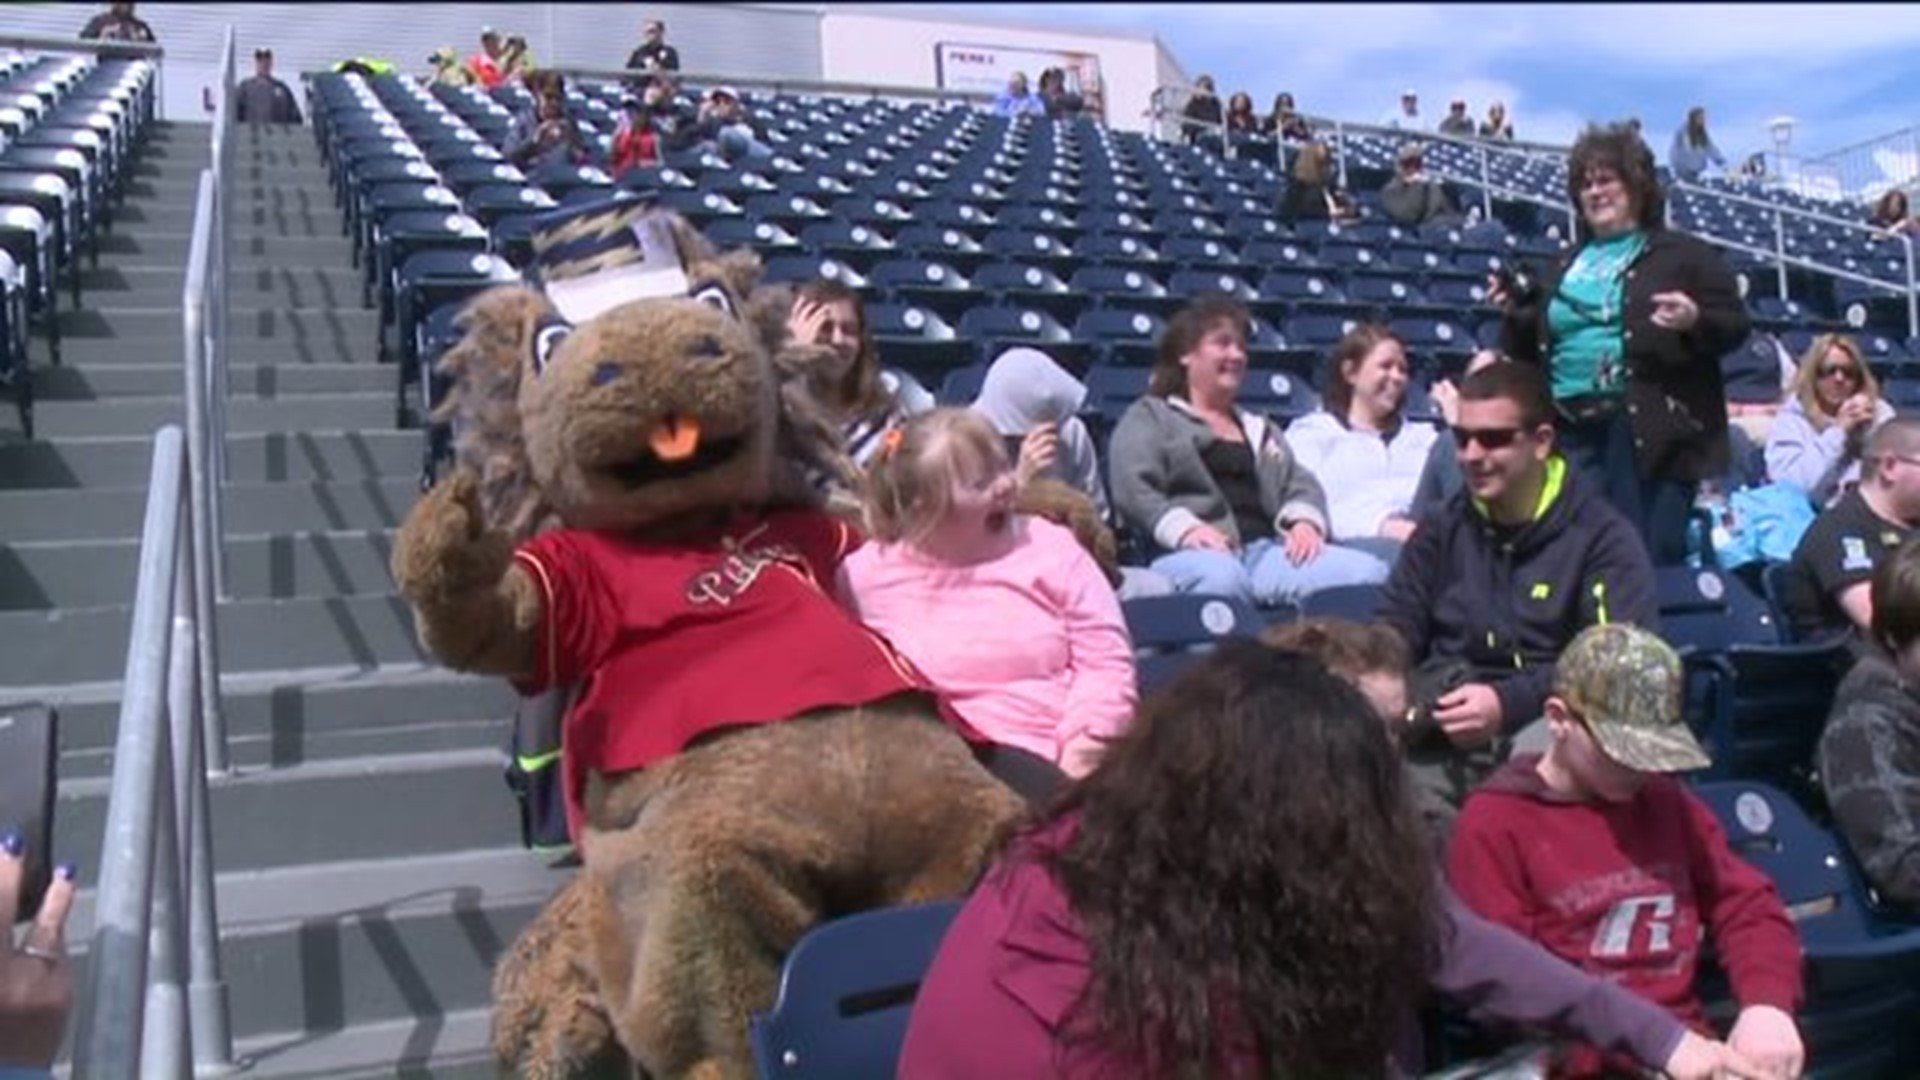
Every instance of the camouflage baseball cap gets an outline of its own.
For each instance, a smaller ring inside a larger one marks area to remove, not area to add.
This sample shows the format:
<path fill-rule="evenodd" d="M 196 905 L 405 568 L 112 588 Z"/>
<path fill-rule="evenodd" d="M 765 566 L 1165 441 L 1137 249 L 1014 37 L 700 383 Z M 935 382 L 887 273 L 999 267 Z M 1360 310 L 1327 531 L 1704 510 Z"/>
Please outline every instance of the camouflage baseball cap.
<path fill-rule="evenodd" d="M 1701 769 L 1711 764 L 1710 758 L 1686 726 L 1682 714 L 1683 673 L 1680 658 L 1670 645 L 1649 631 L 1631 625 L 1611 624 L 1590 627 L 1577 636 L 1559 657 L 1553 690 L 1585 723 L 1604 753 L 1617 763 L 1642 772 L 1669 773 Z"/>

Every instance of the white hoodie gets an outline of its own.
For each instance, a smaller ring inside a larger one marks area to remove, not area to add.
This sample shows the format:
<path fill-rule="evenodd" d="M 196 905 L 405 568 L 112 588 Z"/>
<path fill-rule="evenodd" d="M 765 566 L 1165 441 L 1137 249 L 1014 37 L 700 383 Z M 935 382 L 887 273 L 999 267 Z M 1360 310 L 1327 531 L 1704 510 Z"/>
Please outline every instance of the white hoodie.
<path fill-rule="evenodd" d="M 1296 421 L 1285 430 L 1285 438 L 1298 462 L 1321 481 L 1327 500 L 1333 541 L 1378 537 L 1381 524 L 1391 515 L 1408 513 L 1431 447 L 1439 433 L 1428 423 L 1403 421 L 1390 437 L 1378 433 L 1354 430 L 1322 408 Z"/>

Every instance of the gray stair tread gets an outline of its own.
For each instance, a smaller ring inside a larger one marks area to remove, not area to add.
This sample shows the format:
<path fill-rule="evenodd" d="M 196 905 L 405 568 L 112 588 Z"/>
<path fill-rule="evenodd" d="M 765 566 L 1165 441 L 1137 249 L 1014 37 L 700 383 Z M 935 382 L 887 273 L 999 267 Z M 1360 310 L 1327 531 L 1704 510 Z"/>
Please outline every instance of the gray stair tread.
<path fill-rule="evenodd" d="M 392 425 L 396 406 L 393 390 L 371 392 L 312 394 L 269 399 L 239 396 L 228 401 L 226 413 L 227 430 L 236 433 L 261 433 L 302 429 L 348 430 Z M 51 400 L 41 403 L 36 412 L 36 437 L 150 434 L 164 425 L 182 423 L 186 414 L 182 397 L 154 396 L 81 401 Z"/>
<path fill-rule="evenodd" d="M 230 401 L 288 399 L 301 395 L 353 393 L 385 393 L 391 400 L 397 378 L 394 368 L 368 363 L 260 364 L 232 363 L 227 371 Z M 41 367 L 34 370 L 35 393 L 42 403 L 181 396 L 185 375 L 179 367 L 162 364 L 101 364 L 52 368 Z"/>
<path fill-rule="evenodd" d="M 273 1033 L 236 1042 L 236 1056 L 251 1062 L 247 1075 L 295 1080 L 384 1080 L 400 1073 L 412 1080 L 496 1080 L 499 1075 L 490 1050 L 491 1009 L 458 1010 L 434 1016 L 357 1025 L 336 1031 Z"/>
<path fill-rule="evenodd" d="M 229 484 L 222 497 L 229 535 L 286 530 L 347 530 L 398 526 L 419 495 L 417 478 L 387 478 L 374 480 L 299 483 Z M 55 540 L 66 538 L 129 538 L 138 536 L 144 516 L 145 488 L 113 488 L 0 492 L 0 542 Z"/>
<path fill-rule="evenodd" d="M 422 435 L 417 431 L 373 430 L 368 431 L 231 434 L 226 442 L 229 483 L 241 485 L 281 482 L 353 481 L 417 475 L 421 465 Z M 151 435 L 0 442 L 0 492 L 101 487 L 132 488 L 147 482 L 152 451 Z"/>
<path fill-rule="evenodd" d="M 226 546 L 226 584 L 229 597 L 243 599 L 382 594 L 393 590 L 390 572 L 393 530 L 356 530 L 229 536 Z M 41 541 L 0 545 L 0 610 L 67 609 L 122 605 L 134 589 L 140 544 L 133 538 Z"/>

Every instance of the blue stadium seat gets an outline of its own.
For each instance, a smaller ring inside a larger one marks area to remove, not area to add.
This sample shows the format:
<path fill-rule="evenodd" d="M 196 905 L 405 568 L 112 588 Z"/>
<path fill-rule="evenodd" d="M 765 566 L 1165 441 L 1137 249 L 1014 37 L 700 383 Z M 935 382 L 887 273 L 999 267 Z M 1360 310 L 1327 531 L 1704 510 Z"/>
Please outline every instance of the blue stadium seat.
<path fill-rule="evenodd" d="M 1300 605 L 1300 617 L 1305 618 L 1335 618 L 1365 623 L 1374 620 L 1383 600 L 1384 588 L 1376 583 L 1332 587 L 1316 591 L 1302 598 Z"/>
<path fill-rule="evenodd" d="M 869 304 L 865 306 L 866 328 L 887 365 L 905 370 L 924 383 L 939 386 L 948 371 L 974 362 L 977 353 L 972 342 L 961 339 L 953 328 L 935 312 L 917 305 Z"/>
<path fill-rule="evenodd" d="M 1144 268 L 1155 266 L 1163 260 L 1154 243 L 1145 236 L 1123 233 L 1110 233 L 1102 232 L 1083 237 L 1074 248 L 1080 257 L 1095 259 L 1111 265 L 1126 265 Z"/>
<path fill-rule="evenodd" d="M 1232 598 L 1189 594 L 1128 600 L 1121 605 L 1136 654 L 1136 667 L 1142 696 L 1152 693 L 1170 681 L 1222 638 L 1257 636 L 1268 624 L 1254 608 Z"/>
<path fill-rule="evenodd" d="M 1240 259 L 1232 246 L 1220 238 L 1210 236 L 1174 235 L 1163 245 L 1162 256 L 1188 267 L 1210 269 L 1240 267 Z"/>
<path fill-rule="evenodd" d="M 1320 399 L 1308 381 L 1292 371 L 1254 368 L 1250 366 L 1244 377 L 1238 399 L 1240 407 L 1287 421 L 1306 415 L 1319 407 Z"/>
<path fill-rule="evenodd" d="M 1111 362 L 1124 366 L 1150 366 L 1154 360 L 1159 339 L 1164 331 L 1164 323 L 1159 317 L 1146 311 L 1117 308 L 1102 308 L 1084 312 L 1073 326 L 1074 339 L 1100 345 Z M 1126 303 L 1126 297 L 1115 298 L 1115 303 Z"/>
<path fill-rule="evenodd" d="M 1223 294 L 1252 305 L 1262 299 L 1261 294 L 1237 273 L 1226 267 L 1207 269 L 1184 269 L 1173 274 L 1168 283 L 1168 292 L 1177 298 L 1188 299 L 1204 295 Z"/>
<path fill-rule="evenodd" d="M 972 309 L 962 319 L 957 330 L 961 337 L 983 346 L 983 357 L 991 356 L 1012 345 L 1035 345 L 1061 360 L 1063 351 L 1084 349 L 1071 332 L 1049 313 L 1037 308 L 992 307 Z"/>
<path fill-rule="evenodd" d="M 802 937 L 786 958 L 773 1009 L 750 1020 L 749 1039 L 759 1076 L 787 1080 L 842 1080 L 849 1077 L 888 1077 L 896 1073 L 913 998 L 961 904 L 952 901 L 869 911 L 820 924 Z"/>

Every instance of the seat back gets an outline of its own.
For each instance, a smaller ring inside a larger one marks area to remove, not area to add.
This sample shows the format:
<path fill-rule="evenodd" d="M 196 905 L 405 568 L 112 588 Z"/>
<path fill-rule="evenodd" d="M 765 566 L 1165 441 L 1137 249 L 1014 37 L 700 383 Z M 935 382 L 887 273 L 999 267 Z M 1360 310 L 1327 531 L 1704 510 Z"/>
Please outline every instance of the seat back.
<path fill-rule="evenodd" d="M 1141 694 L 1147 694 L 1166 684 L 1221 638 L 1257 635 L 1266 625 L 1260 614 L 1244 602 L 1224 597 L 1184 594 L 1130 599 L 1121 606 L 1135 650 L 1137 676 Z"/>
<path fill-rule="evenodd" d="M 889 1077 L 896 1072 L 914 996 L 960 905 L 955 901 L 869 911 L 822 924 L 805 935 L 786 958 L 776 1001 L 768 1013 L 754 1017 L 749 1026 L 750 1043 L 760 1077 L 804 1080 L 811 1078 Z"/>
<path fill-rule="evenodd" d="M 1303 597 L 1300 604 L 1301 618 L 1336 618 L 1365 623 L 1372 621 L 1378 613 L 1384 596 L 1384 588 L 1376 584 L 1355 584 L 1318 590 Z"/>

